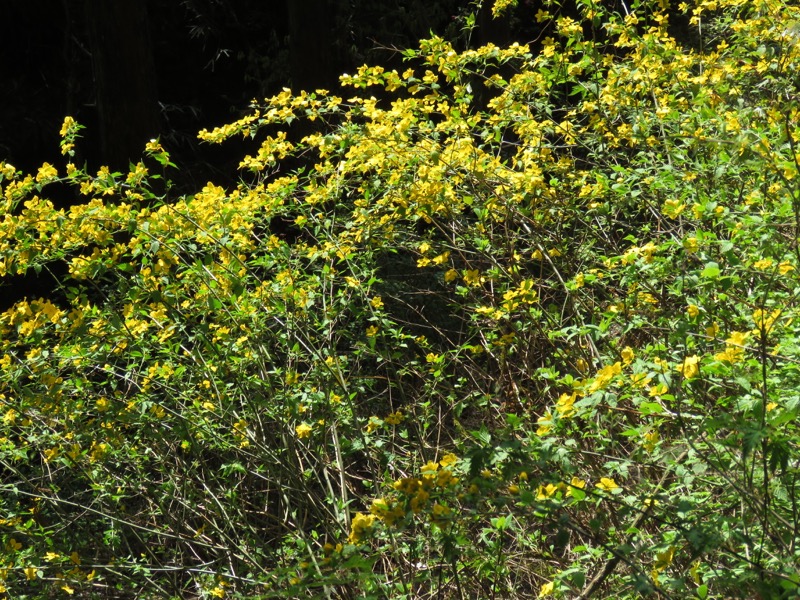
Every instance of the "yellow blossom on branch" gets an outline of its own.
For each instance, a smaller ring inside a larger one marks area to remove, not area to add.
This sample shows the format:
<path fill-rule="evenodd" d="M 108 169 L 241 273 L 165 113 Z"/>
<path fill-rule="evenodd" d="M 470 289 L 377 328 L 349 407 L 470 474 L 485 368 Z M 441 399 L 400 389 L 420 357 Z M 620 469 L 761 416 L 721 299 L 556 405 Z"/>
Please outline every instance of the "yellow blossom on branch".
<path fill-rule="evenodd" d="M 586 485 L 586 481 L 581 479 L 577 477 L 572 477 L 568 488 L 566 492 L 567 495 L 570 496 L 573 494 L 572 490 L 576 488 L 579 489 L 585 489 Z"/>
<path fill-rule="evenodd" d="M 574 415 L 575 413 L 574 404 L 578 395 L 574 392 L 570 395 L 565 393 L 560 396 L 556 404 L 556 409 L 560 416 L 566 418 Z"/>
<path fill-rule="evenodd" d="M 440 467 L 449 467 L 453 465 L 458 462 L 458 458 L 455 454 L 451 453 L 446 453 L 439 462 Z"/>
<path fill-rule="evenodd" d="M 495 18 L 502 16 L 509 7 L 513 7 L 517 5 L 517 0 L 495 0 L 495 1 L 492 7 L 492 16 Z"/>
<path fill-rule="evenodd" d="M 482 278 L 479 270 L 476 269 L 472 270 L 466 270 L 464 273 L 463 279 L 466 284 L 470 286 L 477 286 L 482 282 Z"/>
<path fill-rule="evenodd" d="M 684 378 L 689 379 L 693 378 L 699 375 L 699 368 L 700 356 L 694 355 L 685 358 L 682 364 L 677 366 L 676 370 L 684 376 Z"/>
<path fill-rule="evenodd" d="M 554 582 L 548 582 L 541 586 L 538 598 L 543 598 L 552 595 L 554 592 Z"/>
<path fill-rule="evenodd" d="M 400 424 L 405 417 L 400 410 L 386 416 L 384 420 L 386 424 L 394 426 Z"/>
<path fill-rule="evenodd" d="M 73 131 L 77 124 L 74 118 L 70 116 L 65 117 L 59 133 L 61 137 L 65 137 L 68 134 Z"/>
<path fill-rule="evenodd" d="M 621 362 L 617 362 L 612 365 L 608 365 L 600 369 L 595 376 L 594 380 L 589 387 L 589 394 L 603 389 L 608 386 L 615 376 L 621 374 L 622 366 Z"/>
<path fill-rule="evenodd" d="M 38 170 L 36 178 L 36 182 L 42 182 L 54 179 L 58 177 L 58 173 L 55 167 L 54 167 L 49 163 L 45 162 Z"/>
<path fill-rule="evenodd" d="M 625 365 L 629 365 L 633 360 L 635 356 L 634 350 L 630 346 L 626 346 L 621 352 L 621 356 Z"/>
<path fill-rule="evenodd" d="M 376 519 L 376 515 L 365 515 L 359 512 L 353 518 L 351 522 L 351 530 L 347 541 L 352 544 L 356 544 L 362 541 L 365 536 L 371 529 Z"/>
<path fill-rule="evenodd" d="M 295 429 L 297 436 L 302 439 L 309 437 L 313 429 L 311 426 L 305 423 L 300 423 L 302 424 L 297 425 Z"/>
<path fill-rule="evenodd" d="M 602 477 L 595 487 L 603 491 L 614 492 L 622 489 L 612 478 Z"/>
<path fill-rule="evenodd" d="M 779 308 L 769 312 L 762 309 L 757 309 L 753 312 L 752 317 L 756 327 L 754 330 L 754 335 L 768 334 L 770 333 L 776 321 L 780 318 L 782 312 Z"/>

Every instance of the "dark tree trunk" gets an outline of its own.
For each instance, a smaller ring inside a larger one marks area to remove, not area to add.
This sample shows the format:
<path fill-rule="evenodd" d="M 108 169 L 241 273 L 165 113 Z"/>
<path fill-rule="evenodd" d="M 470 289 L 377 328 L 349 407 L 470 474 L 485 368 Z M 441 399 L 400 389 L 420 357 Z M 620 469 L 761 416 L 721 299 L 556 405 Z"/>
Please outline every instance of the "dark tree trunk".
<path fill-rule="evenodd" d="M 334 40 L 334 14 L 331 0 L 286 0 L 289 19 L 289 37 L 292 89 L 296 92 L 303 90 L 312 91 L 318 88 L 330 88 L 337 80 Z"/>
<path fill-rule="evenodd" d="M 87 29 L 90 39 L 100 133 L 102 161 L 114 170 L 126 170 L 130 160 L 138 160 L 143 151 L 146 141 L 158 135 L 160 130 L 155 67 L 149 30 L 146 4 L 145 0 L 87 0 L 86 7 Z"/>
<path fill-rule="evenodd" d="M 478 15 L 478 41 L 479 45 L 485 45 L 491 43 L 502 47 L 511 43 L 513 37 L 511 32 L 510 19 L 511 9 L 507 9 L 506 14 L 498 18 L 492 16 L 492 7 L 493 3 L 484 2 Z"/>

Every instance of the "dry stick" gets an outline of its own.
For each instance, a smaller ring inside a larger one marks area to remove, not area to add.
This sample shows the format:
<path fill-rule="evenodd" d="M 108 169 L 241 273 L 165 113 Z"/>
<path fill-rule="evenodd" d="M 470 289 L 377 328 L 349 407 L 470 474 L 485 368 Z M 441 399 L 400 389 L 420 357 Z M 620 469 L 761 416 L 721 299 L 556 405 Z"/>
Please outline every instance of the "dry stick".
<path fill-rule="evenodd" d="M 603 567 L 588 584 L 575 600 L 585 600 L 591 597 L 594 592 L 615 569 L 617 565 L 622 559 L 622 555 L 612 549 L 613 556 L 607 561 Z M 636 530 L 649 513 L 655 502 L 651 501 L 643 511 L 641 511 L 633 523 L 632 527 Z M 656 489 L 660 488 L 664 483 L 669 473 L 668 469 L 662 476 L 657 485 Z M 679 463 L 687 456 L 688 451 L 684 450 L 675 462 Z"/>

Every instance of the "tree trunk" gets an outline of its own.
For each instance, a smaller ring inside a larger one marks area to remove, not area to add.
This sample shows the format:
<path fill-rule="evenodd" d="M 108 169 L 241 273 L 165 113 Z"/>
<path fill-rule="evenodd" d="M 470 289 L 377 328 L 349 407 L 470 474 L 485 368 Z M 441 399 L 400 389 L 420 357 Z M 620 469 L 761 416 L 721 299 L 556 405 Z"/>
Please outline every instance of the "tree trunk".
<path fill-rule="evenodd" d="M 498 18 L 493 17 L 491 11 L 493 3 L 484 2 L 478 15 L 478 39 L 479 45 L 485 45 L 492 43 L 498 46 L 502 47 L 511 43 L 513 37 L 511 32 L 510 19 L 511 9 L 506 9 L 506 14 Z"/>
<path fill-rule="evenodd" d="M 155 66 L 148 26 L 147 8 L 145 0 L 87 0 L 86 7 L 87 30 L 90 40 L 100 133 L 102 161 L 114 170 L 127 170 L 130 161 L 139 159 L 148 140 L 158 135 L 160 131 Z"/>
<path fill-rule="evenodd" d="M 289 19 L 289 39 L 292 88 L 295 92 L 302 90 L 312 91 L 318 88 L 329 88 L 338 80 L 338 73 L 335 72 L 336 62 L 334 55 L 334 15 L 330 0 L 286 0 Z"/>

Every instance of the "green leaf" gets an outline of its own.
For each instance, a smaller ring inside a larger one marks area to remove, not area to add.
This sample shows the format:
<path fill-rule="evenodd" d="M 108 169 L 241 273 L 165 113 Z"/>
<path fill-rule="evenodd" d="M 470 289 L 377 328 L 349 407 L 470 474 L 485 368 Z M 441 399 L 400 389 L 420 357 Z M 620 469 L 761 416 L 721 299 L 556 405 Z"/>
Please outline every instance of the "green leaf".
<path fill-rule="evenodd" d="M 570 489 L 572 497 L 578 502 L 583 501 L 586 497 L 586 493 L 583 489 L 575 487 L 571 487 Z"/>
<path fill-rule="evenodd" d="M 709 279 L 715 279 L 719 277 L 721 270 L 718 263 L 712 261 L 707 263 L 706 263 L 705 267 L 701 273 L 701 277 Z"/>
<path fill-rule="evenodd" d="M 647 416 L 655 414 L 661 414 L 664 410 L 662 405 L 657 402 L 644 402 L 639 405 L 640 412 L 643 416 Z"/>

